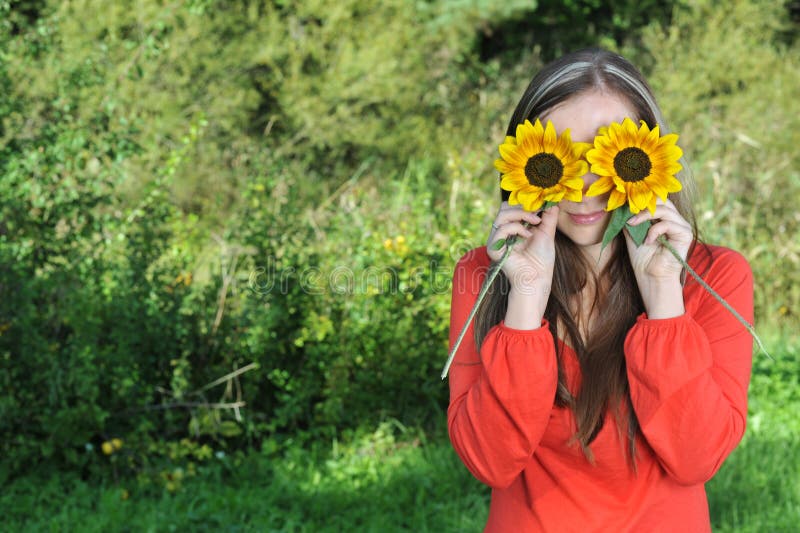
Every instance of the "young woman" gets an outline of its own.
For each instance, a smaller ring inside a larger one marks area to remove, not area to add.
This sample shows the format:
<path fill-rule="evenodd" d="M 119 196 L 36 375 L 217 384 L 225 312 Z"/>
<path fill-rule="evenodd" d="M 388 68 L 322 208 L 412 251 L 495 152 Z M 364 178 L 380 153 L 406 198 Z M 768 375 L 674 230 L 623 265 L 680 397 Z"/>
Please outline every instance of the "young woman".
<path fill-rule="evenodd" d="M 752 321 L 753 276 L 745 259 L 733 250 L 698 243 L 690 204 L 691 178 L 686 169 L 677 175 L 683 187 L 650 212 L 644 208 L 630 223 L 652 222 L 646 242 L 637 248 L 625 230 L 601 253 L 601 241 L 611 214 L 605 211 L 608 196 L 584 196 L 579 203 L 565 200 L 539 214 L 508 204 L 506 190 L 485 246 L 468 252 L 458 263 L 454 274 L 451 316 L 451 347 L 466 320 L 491 262 L 500 260 L 505 250 L 492 247 L 499 240 L 518 234 L 519 238 L 459 348 L 450 372 L 449 432 L 454 449 L 474 476 L 493 489 L 486 531 L 711 531 L 705 485 L 744 435 L 753 340 L 743 326 L 692 278 L 685 279 L 679 262 L 656 238 L 662 235 L 712 287 L 748 320 Z M 592 143 L 600 128 L 627 118 L 668 131 L 650 89 L 640 73 L 624 58 L 603 50 L 589 48 L 563 57 L 544 67 L 533 79 L 509 121 L 509 137 L 523 121 L 550 120 L 559 134 L 569 127 L 573 141 Z M 598 176 L 584 174 L 584 193 Z"/>

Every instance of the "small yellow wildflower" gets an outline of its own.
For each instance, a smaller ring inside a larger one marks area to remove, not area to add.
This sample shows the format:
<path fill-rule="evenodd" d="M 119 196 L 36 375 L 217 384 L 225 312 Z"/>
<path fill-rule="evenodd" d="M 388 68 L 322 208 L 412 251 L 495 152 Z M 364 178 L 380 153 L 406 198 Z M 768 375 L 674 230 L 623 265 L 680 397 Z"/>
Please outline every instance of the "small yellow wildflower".
<path fill-rule="evenodd" d="M 106 455 L 110 455 L 113 453 L 114 449 L 113 444 L 109 441 L 104 441 L 101 446 L 102 452 Z"/>

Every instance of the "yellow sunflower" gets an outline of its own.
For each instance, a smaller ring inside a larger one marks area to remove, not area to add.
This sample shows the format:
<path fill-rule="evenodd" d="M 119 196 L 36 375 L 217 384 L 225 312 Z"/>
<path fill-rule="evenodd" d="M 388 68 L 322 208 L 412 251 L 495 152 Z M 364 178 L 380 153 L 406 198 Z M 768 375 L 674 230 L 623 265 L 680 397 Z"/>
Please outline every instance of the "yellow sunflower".
<path fill-rule="evenodd" d="M 586 153 L 586 158 L 591 166 L 591 171 L 600 177 L 587 190 L 587 196 L 596 196 L 611 191 L 606 210 L 611 211 L 628 202 L 631 213 L 635 214 L 646 208 L 654 214 L 657 197 L 666 200 L 668 193 L 680 191 L 683 186 L 674 176 L 683 167 L 678 163 L 683 151 L 675 144 L 678 138 L 676 134 L 659 135 L 659 125 L 655 126 L 651 131 L 643 120 L 638 130 L 631 119 L 625 118 L 621 124 L 615 122 L 607 127 L 600 128 L 598 136 L 594 139 L 594 147 Z"/>
<path fill-rule="evenodd" d="M 494 166 L 502 174 L 500 187 L 510 192 L 509 205 L 521 204 L 523 208 L 529 211 L 536 211 L 546 202 L 558 202 L 564 199 L 578 202 L 582 200 L 583 181 L 581 177 L 588 171 L 588 164 L 581 158 L 591 145 L 587 143 L 572 143 L 568 128 L 558 137 L 552 123 L 548 120 L 545 128 L 537 118 L 534 125 L 528 120 L 517 126 L 515 137 L 507 136 L 499 148 L 501 158 L 495 161 Z"/>

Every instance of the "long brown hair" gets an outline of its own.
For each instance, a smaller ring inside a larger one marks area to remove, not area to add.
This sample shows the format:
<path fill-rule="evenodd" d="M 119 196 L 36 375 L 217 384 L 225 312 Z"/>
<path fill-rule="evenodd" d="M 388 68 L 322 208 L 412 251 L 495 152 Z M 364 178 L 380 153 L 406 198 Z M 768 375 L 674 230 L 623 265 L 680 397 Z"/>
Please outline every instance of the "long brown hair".
<path fill-rule="evenodd" d="M 558 363 L 558 384 L 554 405 L 573 410 L 577 429 L 574 437 L 591 461 L 593 457 L 589 446 L 603 426 L 606 413 L 610 410 L 617 420 L 619 429 L 627 434 L 629 458 L 635 468 L 635 440 L 639 427 L 631 402 L 623 347 L 626 335 L 644 309 L 622 233 L 609 248 L 612 255 L 601 273 L 595 274 L 589 260 L 569 238 L 557 231 L 555 241 L 556 255 L 552 287 L 545 314 L 554 338 Z M 645 121 L 651 128 L 658 124 L 663 134 L 669 131 L 649 86 L 640 72 L 622 56 L 597 48 L 589 48 L 565 55 L 542 68 L 535 76 L 524 93 L 509 122 L 507 135 L 513 136 L 518 124 L 541 117 L 556 105 L 589 90 L 601 90 L 625 99 L 639 116 L 629 118 Z M 502 320 L 506 314 L 509 282 L 501 271 L 479 308 L 475 318 L 476 345 L 480 346 L 488 331 Z M 581 372 L 580 390 L 574 396 L 568 388 L 564 376 L 562 346 L 556 341 L 560 336 L 566 339 L 577 355 Z M 678 211 L 695 227 L 691 205 L 694 183 L 686 162 L 681 160 L 684 170 L 676 176 L 683 184 L 683 190 L 670 196 Z M 594 299 L 587 308 L 581 308 L 581 290 L 593 287 Z M 591 330 L 578 320 L 594 316 Z M 507 200 L 509 192 L 501 190 L 501 200 Z"/>

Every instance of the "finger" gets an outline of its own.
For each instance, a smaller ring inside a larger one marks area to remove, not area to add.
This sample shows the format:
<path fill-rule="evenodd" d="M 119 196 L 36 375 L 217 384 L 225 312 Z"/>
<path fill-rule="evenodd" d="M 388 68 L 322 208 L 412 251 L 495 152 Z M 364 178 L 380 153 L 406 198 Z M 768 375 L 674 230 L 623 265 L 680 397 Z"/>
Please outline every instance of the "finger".
<path fill-rule="evenodd" d="M 541 222 L 538 227 L 540 229 L 546 233 L 549 237 L 554 238 L 556 229 L 559 211 L 559 206 L 552 206 L 544 211 L 541 216 Z"/>
<path fill-rule="evenodd" d="M 499 260 L 503 255 L 507 247 L 508 240 L 513 237 L 517 237 L 523 240 L 526 240 L 532 236 L 532 232 L 524 227 L 522 224 L 518 224 L 516 228 L 509 228 L 509 230 L 498 231 L 493 235 L 490 238 L 487 244 L 487 252 L 490 258 L 494 261 Z M 504 241 L 502 246 L 497 247 L 497 241 Z"/>
<path fill-rule="evenodd" d="M 537 214 L 521 209 L 511 209 L 499 212 L 495 220 L 494 225 L 499 227 L 500 226 L 512 222 L 518 222 L 525 221 L 532 225 L 537 225 L 541 222 L 541 218 Z"/>
<path fill-rule="evenodd" d="M 492 238 L 492 242 L 495 242 L 500 239 L 506 239 L 512 236 L 516 235 L 527 239 L 529 237 L 533 234 L 531 230 L 527 228 L 520 222 L 511 222 L 501 226 L 495 233 Z"/>
<path fill-rule="evenodd" d="M 668 200 L 667 204 L 663 203 L 657 205 L 654 213 L 652 213 L 648 210 L 644 210 L 632 217 L 627 222 L 631 225 L 637 225 L 646 220 L 652 220 L 659 219 L 675 221 L 690 226 L 689 224 L 677 210 L 672 202 Z"/>
<path fill-rule="evenodd" d="M 518 236 L 524 239 L 530 238 L 533 234 L 531 230 L 525 227 L 522 223 L 517 222 L 513 222 L 502 225 L 490 235 L 487 244 L 487 249 L 491 258 L 494 260 L 498 259 L 502 254 L 498 253 L 505 248 L 501 246 L 497 251 L 495 248 L 496 243 L 501 240 L 507 240 L 513 236 Z"/>
<path fill-rule="evenodd" d="M 645 241 L 646 244 L 654 244 L 660 236 L 665 235 L 668 240 L 683 244 L 691 243 L 693 236 L 690 228 L 674 222 L 661 219 L 658 223 L 653 224 L 649 229 Z"/>

